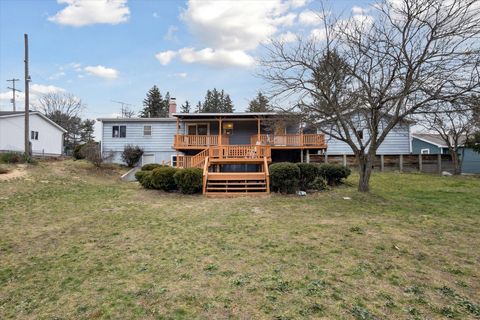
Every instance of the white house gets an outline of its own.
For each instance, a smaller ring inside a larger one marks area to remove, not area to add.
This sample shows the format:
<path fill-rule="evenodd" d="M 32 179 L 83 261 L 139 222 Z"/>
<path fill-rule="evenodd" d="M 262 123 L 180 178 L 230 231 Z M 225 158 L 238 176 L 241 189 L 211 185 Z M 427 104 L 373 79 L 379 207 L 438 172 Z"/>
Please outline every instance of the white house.
<path fill-rule="evenodd" d="M 33 155 L 57 156 L 63 154 L 63 136 L 66 130 L 39 112 L 31 111 L 29 117 L 29 137 L 31 144 L 31 148 Z M 24 152 L 24 122 L 25 120 L 23 111 L 16 112 L 10 111 L 0 111 L 0 152 L 12 151 L 19 152 Z"/>

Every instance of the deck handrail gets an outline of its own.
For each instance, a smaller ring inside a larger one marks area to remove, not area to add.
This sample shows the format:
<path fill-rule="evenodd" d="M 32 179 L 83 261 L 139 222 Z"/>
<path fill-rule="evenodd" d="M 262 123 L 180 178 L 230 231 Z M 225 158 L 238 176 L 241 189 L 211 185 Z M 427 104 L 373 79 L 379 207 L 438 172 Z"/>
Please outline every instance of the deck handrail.
<path fill-rule="evenodd" d="M 206 155 L 203 169 L 202 192 L 204 195 L 206 191 L 206 187 L 208 175 L 209 157 L 207 156 Z"/>
<path fill-rule="evenodd" d="M 191 147 L 206 147 L 219 145 L 219 135 L 190 135 L 176 134 L 174 137 L 174 148 Z M 229 144 L 229 137 L 224 135 L 220 139 L 221 144 Z"/>
<path fill-rule="evenodd" d="M 252 135 L 250 139 L 252 145 L 255 144 L 275 146 L 296 146 L 300 147 L 307 146 L 325 146 L 325 138 L 323 134 L 260 134 L 260 140 L 258 140 L 259 135 Z"/>
<path fill-rule="evenodd" d="M 269 146 L 255 145 L 228 145 L 224 146 L 214 146 L 209 148 L 209 154 L 210 158 L 221 159 L 237 158 L 254 159 L 261 159 L 266 156 L 267 157 L 271 157 Z"/>

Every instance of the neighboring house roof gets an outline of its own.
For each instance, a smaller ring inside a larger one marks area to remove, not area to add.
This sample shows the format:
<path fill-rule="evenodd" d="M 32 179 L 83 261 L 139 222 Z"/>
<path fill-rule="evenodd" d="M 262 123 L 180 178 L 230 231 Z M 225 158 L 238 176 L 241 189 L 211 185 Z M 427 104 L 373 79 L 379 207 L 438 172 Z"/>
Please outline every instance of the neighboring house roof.
<path fill-rule="evenodd" d="M 0 111 L 0 119 L 4 118 L 19 117 L 23 117 L 25 113 L 26 112 L 20 111 Z M 51 124 L 58 129 L 65 133 L 68 131 L 38 111 L 30 111 L 29 114 L 32 115 L 37 115 L 44 119 L 46 121 Z"/>
<path fill-rule="evenodd" d="M 174 122 L 177 120 L 174 118 L 169 117 L 171 118 L 98 118 L 97 121 L 104 122 L 170 122 Z"/>
<path fill-rule="evenodd" d="M 443 139 L 439 134 L 419 133 L 414 133 L 413 132 L 412 137 L 420 140 L 434 145 L 441 148 L 446 148 L 448 147 L 444 140 Z M 460 139 L 459 144 L 460 146 L 464 144 L 467 137 L 463 136 Z"/>

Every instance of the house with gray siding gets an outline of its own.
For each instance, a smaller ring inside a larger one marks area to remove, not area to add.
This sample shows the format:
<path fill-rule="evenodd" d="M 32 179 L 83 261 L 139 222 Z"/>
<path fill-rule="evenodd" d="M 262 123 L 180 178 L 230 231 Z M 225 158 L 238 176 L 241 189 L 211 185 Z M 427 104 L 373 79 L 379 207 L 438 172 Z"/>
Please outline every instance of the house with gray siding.
<path fill-rule="evenodd" d="M 412 153 L 411 145 L 410 122 L 404 121 L 396 125 L 387 135 L 377 150 L 377 155 L 404 155 Z M 327 154 L 330 155 L 353 155 L 352 149 L 348 144 L 333 137 L 327 133 L 325 136 L 326 144 L 328 145 Z M 367 141 L 369 137 L 369 133 L 367 129 L 362 129 L 362 125 L 360 120 L 356 120 L 359 122 L 359 126 L 360 135 L 364 138 L 361 140 Z M 382 124 L 386 126 L 386 123 Z M 352 136 L 353 132 L 351 132 Z"/>
<path fill-rule="evenodd" d="M 173 147 L 177 123 L 175 118 L 102 118 L 97 120 L 102 121 L 102 132 L 101 147 L 103 156 L 112 162 L 117 163 L 123 163 L 121 156 L 124 149 L 128 144 L 141 147 L 144 151 L 141 164 L 154 163 L 171 162 L 175 160 L 176 151 Z"/>

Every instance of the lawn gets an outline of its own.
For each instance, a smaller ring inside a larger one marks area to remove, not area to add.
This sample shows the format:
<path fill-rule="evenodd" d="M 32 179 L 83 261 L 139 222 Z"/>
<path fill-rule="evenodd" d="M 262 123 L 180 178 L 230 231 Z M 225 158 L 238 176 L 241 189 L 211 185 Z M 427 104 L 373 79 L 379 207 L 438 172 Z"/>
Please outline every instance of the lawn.
<path fill-rule="evenodd" d="M 479 319 L 480 312 L 480 179 L 473 177 L 444 177 L 422 174 L 378 173 L 373 176 L 371 194 L 360 194 L 355 191 L 355 175 L 344 185 L 333 190 L 303 197 L 274 195 L 263 198 L 212 199 L 199 196 L 183 196 L 142 189 L 135 183 L 123 183 L 118 180 L 118 169 L 97 170 L 82 162 L 65 161 L 39 164 L 25 169 L 28 173 L 18 178 L 0 182 L 0 319 L 227 319 L 315 319 Z"/>

